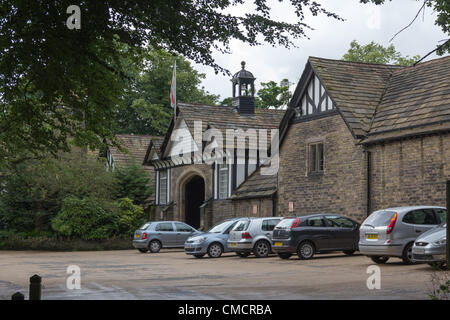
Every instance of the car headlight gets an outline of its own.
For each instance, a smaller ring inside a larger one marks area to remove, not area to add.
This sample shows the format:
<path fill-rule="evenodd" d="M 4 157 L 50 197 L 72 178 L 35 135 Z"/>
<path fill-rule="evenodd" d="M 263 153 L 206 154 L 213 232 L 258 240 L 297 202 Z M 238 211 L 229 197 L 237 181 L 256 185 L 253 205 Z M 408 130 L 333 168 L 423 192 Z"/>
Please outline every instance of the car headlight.
<path fill-rule="evenodd" d="M 433 244 L 438 245 L 442 245 L 446 244 L 447 241 L 445 236 L 444 238 L 442 238 L 438 240 L 433 242 Z"/>
<path fill-rule="evenodd" d="M 207 237 L 200 237 L 202 238 L 195 239 L 194 242 L 197 243 L 202 243 L 206 241 Z"/>

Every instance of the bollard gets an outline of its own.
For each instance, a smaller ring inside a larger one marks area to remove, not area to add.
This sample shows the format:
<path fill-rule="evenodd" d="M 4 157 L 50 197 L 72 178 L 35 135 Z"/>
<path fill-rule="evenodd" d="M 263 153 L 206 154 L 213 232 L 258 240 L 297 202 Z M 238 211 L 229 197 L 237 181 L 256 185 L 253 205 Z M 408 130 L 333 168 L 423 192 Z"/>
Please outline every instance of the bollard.
<path fill-rule="evenodd" d="M 31 277 L 30 278 L 29 296 L 29 300 L 41 300 L 42 283 L 41 285 L 42 278 L 38 275 L 37 276 L 36 274 Z"/>
<path fill-rule="evenodd" d="M 19 292 L 14 293 L 11 297 L 11 300 L 24 300 L 24 298 L 25 298 L 23 294 Z"/>

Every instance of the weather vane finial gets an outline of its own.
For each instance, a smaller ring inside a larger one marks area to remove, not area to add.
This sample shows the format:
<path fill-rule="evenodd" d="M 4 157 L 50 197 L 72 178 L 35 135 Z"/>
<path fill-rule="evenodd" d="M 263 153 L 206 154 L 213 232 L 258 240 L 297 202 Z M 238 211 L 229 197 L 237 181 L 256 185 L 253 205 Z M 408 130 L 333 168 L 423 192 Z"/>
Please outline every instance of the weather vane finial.
<path fill-rule="evenodd" d="M 245 69 L 245 63 L 246 65 L 245 61 L 242 61 L 241 63 L 242 69 Z"/>

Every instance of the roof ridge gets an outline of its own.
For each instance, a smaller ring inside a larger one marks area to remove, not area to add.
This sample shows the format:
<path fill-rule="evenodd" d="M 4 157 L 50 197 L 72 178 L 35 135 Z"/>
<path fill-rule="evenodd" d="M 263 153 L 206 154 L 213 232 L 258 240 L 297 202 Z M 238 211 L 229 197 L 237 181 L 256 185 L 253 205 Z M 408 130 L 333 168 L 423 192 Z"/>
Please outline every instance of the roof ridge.
<path fill-rule="evenodd" d="M 309 61 L 312 57 L 312 59 L 324 60 L 338 62 L 342 63 L 355 64 L 370 65 L 375 66 L 379 66 L 388 68 L 392 68 L 392 67 L 400 69 L 408 67 L 399 65 L 391 64 L 374 63 L 355 61 L 351 61 L 339 59 L 324 58 L 320 57 L 313 56 L 309 56 L 308 59 Z"/>

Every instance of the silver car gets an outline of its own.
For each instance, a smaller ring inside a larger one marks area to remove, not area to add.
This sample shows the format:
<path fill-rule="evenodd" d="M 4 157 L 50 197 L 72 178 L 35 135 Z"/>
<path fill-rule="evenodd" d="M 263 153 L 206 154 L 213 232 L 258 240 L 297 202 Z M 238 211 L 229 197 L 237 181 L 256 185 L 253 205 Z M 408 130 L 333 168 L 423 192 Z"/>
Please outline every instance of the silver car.
<path fill-rule="evenodd" d="M 197 258 L 202 258 L 206 254 L 212 258 L 216 258 L 221 257 L 222 253 L 230 251 L 227 246 L 227 241 L 231 230 L 235 225 L 241 218 L 235 218 L 227 220 L 221 222 L 212 228 L 206 233 L 198 234 L 187 239 L 184 245 L 184 249 L 186 254 L 195 256 Z"/>
<path fill-rule="evenodd" d="M 443 224 L 426 232 L 417 238 L 412 249 L 413 260 L 417 262 L 425 262 L 429 264 L 434 267 L 441 267 L 445 266 L 446 262 L 446 224 Z"/>
<path fill-rule="evenodd" d="M 273 230 L 274 228 L 282 218 L 280 217 L 267 217 L 265 218 L 250 218 L 244 219 L 238 222 L 229 234 L 229 238 L 227 243 L 229 249 L 241 257 L 247 257 L 253 252 L 256 257 L 267 257 L 272 251 L 272 242 Z"/>
<path fill-rule="evenodd" d="M 360 232 L 359 251 L 364 255 L 368 256 L 376 263 L 386 263 L 390 257 L 397 257 L 402 259 L 405 264 L 410 264 L 414 262 L 412 258 L 412 249 L 414 242 L 418 236 L 444 222 L 446 218 L 446 208 L 435 206 L 410 206 L 385 209 L 373 212 L 363 223 L 360 228 Z"/>
<path fill-rule="evenodd" d="M 150 252 L 155 253 L 159 252 L 161 248 L 183 248 L 186 240 L 190 237 L 201 232 L 186 224 L 186 223 L 175 221 L 160 221 L 158 222 L 147 222 L 137 230 L 134 232 L 133 246 L 142 253 Z"/>

